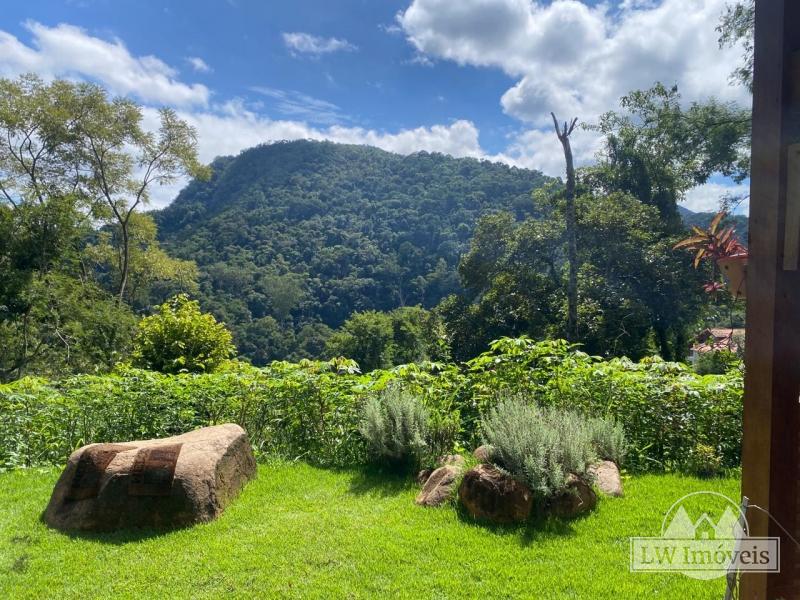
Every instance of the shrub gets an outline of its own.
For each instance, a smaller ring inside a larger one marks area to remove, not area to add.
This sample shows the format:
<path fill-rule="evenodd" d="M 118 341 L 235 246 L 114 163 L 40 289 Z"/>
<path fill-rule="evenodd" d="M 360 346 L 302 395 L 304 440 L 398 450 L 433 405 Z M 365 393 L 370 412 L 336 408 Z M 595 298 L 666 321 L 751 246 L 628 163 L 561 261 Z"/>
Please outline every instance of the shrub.
<path fill-rule="evenodd" d="M 227 359 L 235 354 L 231 333 L 211 315 L 201 312 L 197 301 L 190 301 L 186 295 L 178 295 L 161 305 L 156 314 L 146 317 L 140 322 L 134 342 L 133 359 L 136 366 L 165 373 L 200 372 L 211 372 Z"/>
<path fill-rule="evenodd" d="M 623 425 L 628 445 L 625 460 L 627 469 L 639 471 L 684 469 L 697 442 L 716 448 L 724 467 L 734 467 L 740 464 L 743 396 L 743 373 L 736 369 L 723 375 L 699 376 L 685 365 L 652 358 L 636 363 L 626 359 L 613 359 L 579 366 L 564 374 L 558 382 L 554 380 L 549 389 L 537 397 L 541 403 L 573 409 L 588 415 L 607 415 Z"/>
<path fill-rule="evenodd" d="M 627 449 L 626 444 L 624 428 L 619 422 L 613 419 L 607 419 L 594 417 L 587 420 L 589 431 L 593 447 L 599 459 L 612 461 L 619 465 L 623 463 Z"/>
<path fill-rule="evenodd" d="M 386 371 L 375 371 L 369 374 L 374 389 L 379 390 L 391 385 L 399 385 L 411 393 L 419 397 L 429 414 L 428 429 L 428 438 L 429 452 L 433 458 L 464 449 L 461 438 L 463 431 L 462 408 L 468 400 L 469 381 L 456 365 L 426 361 L 418 364 L 401 365 Z"/>
<path fill-rule="evenodd" d="M 741 357 L 735 352 L 726 349 L 708 352 L 700 354 L 694 366 L 695 371 L 701 375 L 716 374 L 721 375 L 740 367 L 742 363 Z"/>
<path fill-rule="evenodd" d="M 714 448 L 705 444 L 699 443 L 695 445 L 687 465 L 690 472 L 700 477 L 713 477 L 719 474 L 722 468 L 722 461 Z"/>
<path fill-rule="evenodd" d="M 597 460 L 595 432 L 602 432 L 604 440 L 612 439 L 616 444 L 618 440 L 608 433 L 618 431 L 613 423 L 601 424 L 602 419 L 588 419 L 574 412 L 553 408 L 539 407 L 517 397 L 503 400 L 490 410 L 483 423 L 484 441 L 492 446 L 495 461 L 513 476 L 527 484 L 535 494 L 545 497 L 550 497 L 563 490 L 568 473 L 584 474 L 590 464 Z"/>
<path fill-rule="evenodd" d="M 385 389 L 382 393 L 372 396 L 365 402 L 359 429 L 367 443 L 369 455 L 377 462 L 402 468 L 420 463 L 428 447 L 427 439 L 429 414 L 419 398 L 399 386 L 393 385 Z"/>
<path fill-rule="evenodd" d="M 498 341 L 491 351 L 462 368 L 453 364 L 424 362 L 361 374 L 349 360 L 276 362 L 262 369 L 231 361 L 222 362 L 213 373 L 180 373 L 173 375 L 132 368 L 119 368 L 107 375 L 81 375 L 58 380 L 24 379 L 0 387 L 0 469 L 61 462 L 80 444 L 166 436 L 221 422 L 235 422 L 246 428 L 257 455 L 273 455 L 325 465 L 354 465 L 367 460 L 367 444 L 359 431 L 365 399 L 389 387 L 400 386 L 419 399 L 429 415 L 426 451 L 432 456 L 475 447 L 482 439 L 482 420 L 502 397 L 521 397 L 545 407 L 576 412 L 588 417 L 603 416 L 625 431 L 624 463 L 628 471 L 694 470 L 695 445 L 699 443 L 714 449 L 723 469 L 738 467 L 740 460 L 743 376 L 737 368 L 723 375 L 699 375 L 685 365 L 650 359 L 635 363 L 626 359 L 603 360 L 583 354 L 564 342 L 523 339 Z M 591 433 L 597 456 L 619 460 L 619 432 L 612 427 Z"/>

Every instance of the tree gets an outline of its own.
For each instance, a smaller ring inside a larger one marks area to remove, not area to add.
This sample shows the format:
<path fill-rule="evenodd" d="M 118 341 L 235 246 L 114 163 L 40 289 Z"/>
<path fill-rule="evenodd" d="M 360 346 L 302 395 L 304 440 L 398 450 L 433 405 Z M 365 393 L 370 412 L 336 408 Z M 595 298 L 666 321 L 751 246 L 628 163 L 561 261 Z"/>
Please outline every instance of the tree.
<path fill-rule="evenodd" d="M 579 197 L 579 228 L 582 268 L 580 277 L 582 341 L 592 353 L 607 355 L 627 355 L 635 359 L 656 350 L 666 360 L 685 360 L 689 332 L 701 316 L 705 304 L 699 285 L 703 275 L 691 269 L 672 248 L 678 237 L 664 230 L 659 211 L 629 195 L 618 193 L 608 195 Z"/>
<path fill-rule="evenodd" d="M 326 350 L 329 356 L 342 356 L 355 360 L 364 373 L 375 369 L 391 367 L 393 360 L 393 337 L 394 333 L 391 318 L 388 314 L 375 311 L 367 311 L 353 314 L 327 341 Z"/>
<path fill-rule="evenodd" d="M 195 372 L 211 372 L 223 361 L 233 356 L 236 352 L 230 332 L 210 314 L 202 313 L 198 302 L 190 300 L 186 295 L 178 295 L 160 306 L 156 314 L 146 317 L 139 323 L 132 354 L 134 365 L 166 373 Z"/>
<path fill-rule="evenodd" d="M 564 122 L 561 130 L 555 114 L 551 112 L 556 134 L 562 146 L 566 164 L 566 184 L 565 189 L 566 211 L 566 226 L 568 273 L 567 294 L 568 311 L 567 326 L 567 338 L 571 341 L 578 340 L 578 291 L 577 274 L 579 270 L 576 236 L 575 189 L 575 172 L 570 141 L 570 137 L 577 123 L 577 118 L 572 119 L 571 123 Z"/>
<path fill-rule="evenodd" d="M 488 215 L 479 222 L 468 252 L 463 256 L 459 266 L 459 273 L 464 290 L 462 294 L 449 296 L 437 308 L 445 323 L 449 345 L 456 360 L 465 361 L 484 351 L 490 342 L 504 336 L 516 337 L 525 334 L 538 339 L 564 336 L 566 319 L 562 311 L 565 303 L 564 254 L 564 226 L 563 211 L 557 214 L 544 193 L 536 195 L 537 211 L 546 216 L 517 221 L 511 213 L 497 213 Z M 563 194 L 556 198 L 563 202 Z"/>
<path fill-rule="evenodd" d="M 194 262 L 171 257 L 161 248 L 157 238 L 157 229 L 151 215 L 143 213 L 132 213 L 128 221 L 128 280 L 126 296 L 130 304 L 138 308 L 148 307 L 151 303 L 154 286 L 159 285 L 170 290 L 172 295 L 179 293 L 197 293 L 197 268 Z M 83 254 L 83 261 L 87 264 L 86 273 L 94 273 L 111 288 L 119 289 L 123 274 L 124 252 L 125 246 L 118 238 L 121 233 L 121 228 L 112 227 L 103 229 L 96 234 L 96 241 L 88 245 Z"/>
<path fill-rule="evenodd" d="M 278 320 L 282 322 L 288 319 L 292 310 L 303 300 L 306 294 L 304 287 L 304 278 L 295 274 L 290 273 L 281 275 L 270 275 L 263 278 L 262 283 L 269 298 L 272 310 Z"/>
<path fill-rule="evenodd" d="M 431 360 L 436 361 L 447 361 L 450 357 L 444 326 L 438 314 L 419 307 L 402 307 L 387 313 L 368 311 L 353 314 L 343 325 L 328 338 L 326 346 L 328 356 L 343 356 L 355 360 L 364 372 L 404 364 Z"/>
<path fill-rule="evenodd" d="M 129 308 L 95 285 L 57 272 L 42 274 L 34 271 L 28 284 L 15 296 L 16 306 L 0 305 L 0 381 L 17 379 L 31 373 L 48 376 L 59 376 L 65 373 L 106 371 L 126 357 L 136 320 Z"/>
<path fill-rule="evenodd" d="M 684 108 L 677 86 L 669 88 L 657 83 L 652 89 L 632 92 L 621 99 L 622 112 L 609 112 L 601 116 L 599 123 L 589 127 L 605 136 L 604 149 L 596 165 L 583 169 L 580 175 L 581 183 L 595 194 L 619 192 L 630 194 L 642 202 L 658 208 L 667 228 L 676 233 L 684 228 L 676 207 L 688 190 L 707 181 L 715 172 L 741 182 L 749 175 L 750 112 L 731 103 L 721 103 L 713 99 L 703 103 L 694 102 Z"/>
<path fill-rule="evenodd" d="M 743 48 L 743 63 L 735 69 L 731 75 L 732 80 L 746 86 L 752 93 L 754 54 L 755 6 L 755 0 L 745 0 L 732 5 L 727 5 L 725 12 L 722 16 L 716 30 L 719 34 L 719 47 L 732 47 L 740 43 Z"/>
<path fill-rule="evenodd" d="M 590 354 L 638 358 L 658 350 L 665 358 L 684 358 L 688 330 L 698 319 L 703 306 L 699 285 L 702 276 L 691 269 L 671 248 L 678 238 L 664 231 L 659 211 L 627 194 L 618 192 L 606 195 L 579 194 L 575 200 L 580 292 L 578 310 L 580 333 L 578 340 Z M 459 266 L 466 293 L 446 299 L 437 309 L 443 316 L 454 356 L 462 361 L 473 357 L 492 341 L 501 337 L 527 335 L 535 339 L 562 337 L 568 317 L 563 311 L 567 262 L 564 251 L 566 202 L 559 190 L 535 195 L 543 217 L 517 221 L 507 212 L 487 216 L 480 222 L 470 249 Z"/>
<path fill-rule="evenodd" d="M 0 380 L 17 378 L 31 372 L 54 375 L 72 371 L 92 371 L 109 368 L 124 352 L 130 342 L 134 318 L 127 306 L 119 306 L 89 278 L 83 276 L 80 265 L 83 241 L 92 229 L 91 201 L 82 185 L 82 171 L 74 149 L 74 123 L 82 116 L 75 100 L 73 84 L 57 80 L 48 84 L 29 74 L 14 81 L 0 79 Z"/>
<path fill-rule="evenodd" d="M 131 100 L 117 98 L 110 101 L 102 87 L 79 83 L 79 99 L 85 117 L 76 122 L 75 133 L 81 160 L 89 170 L 87 182 L 90 192 L 104 201 L 118 230 L 120 257 L 117 293 L 121 301 L 125 299 L 131 268 L 131 222 L 136 209 L 148 202 L 151 185 L 170 184 L 183 174 L 201 178 L 208 177 L 209 171 L 198 162 L 196 131 L 169 109 L 164 108 L 159 111 L 160 126 L 157 133 L 146 131 L 142 126 L 142 109 Z"/>
<path fill-rule="evenodd" d="M 80 163 L 74 153 L 74 136 L 70 126 L 80 118 L 80 110 L 75 106 L 73 88 L 67 82 L 57 81 L 46 85 L 38 76 L 26 75 L 15 81 L 0 79 L 0 200 L 20 228 L 15 244 L 19 252 L 26 245 L 23 268 L 46 272 L 63 256 L 88 225 L 87 215 L 88 199 L 82 192 Z"/>
<path fill-rule="evenodd" d="M 135 320 L 127 300 L 142 306 L 149 306 L 151 287 L 159 282 L 191 290 L 196 269 L 190 262 L 171 259 L 158 246 L 153 219 L 135 212 L 136 207 L 146 202 L 150 186 L 171 181 L 179 172 L 203 173 L 196 161 L 194 132 L 168 111 L 161 113 L 161 130 L 157 135 L 143 130 L 141 110 L 129 100 L 109 99 L 103 89 L 95 85 L 58 80 L 46 83 L 34 75 L 25 75 L 15 80 L 0 79 L 0 346 L 0 378 L 21 377 L 25 372 L 52 373 L 106 369 L 122 358 L 129 345 Z M 113 288 L 116 300 L 108 293 L 102 287 Z"/>

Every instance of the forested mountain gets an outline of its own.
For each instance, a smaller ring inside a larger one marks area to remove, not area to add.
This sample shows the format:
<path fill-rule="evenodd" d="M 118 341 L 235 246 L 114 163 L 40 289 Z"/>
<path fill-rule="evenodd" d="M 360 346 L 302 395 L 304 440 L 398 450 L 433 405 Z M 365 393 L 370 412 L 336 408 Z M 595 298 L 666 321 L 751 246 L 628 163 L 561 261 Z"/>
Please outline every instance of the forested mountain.
<path fill-rule="evenodd" d="M 191 182 L 169 207 L 155 214 L 162 244 L 172 255 L 193 260 L 199 265 L 200 302 L 232 328 L 239 351 L 259 364 L 275 358 L 319 355 L 331 328 L 339 327 L 353 311 L 388 310 L 401 306 L 434 306 L 444 297 L 459 290 L 458 260 L 468 247 L 480 215 L 504 209 L 521 218 L 535 215 L 531 192 L 548 181 L 541 173 L 473 159 L 457 159 L 440 154 L 420 153 L 404 156 L 369 147 L 309 141 L 267 144 L 213 162 L 211 179 Z"/>

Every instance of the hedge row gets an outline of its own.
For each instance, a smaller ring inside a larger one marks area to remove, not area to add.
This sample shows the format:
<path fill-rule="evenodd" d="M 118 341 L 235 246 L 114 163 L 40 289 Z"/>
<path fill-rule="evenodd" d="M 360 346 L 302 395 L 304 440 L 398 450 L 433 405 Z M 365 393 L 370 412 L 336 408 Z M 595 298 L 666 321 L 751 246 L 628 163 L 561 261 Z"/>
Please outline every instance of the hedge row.
<path fill-rule="evenodd" d="M 197 375 L 167 375 L 122 366 L 109 376 L 83 375 L 56 381 L 28 378 L 0 387 L 0 470 L 43 464 L 62 464 L 73 449 L 90 442 L 115 441 L 170 436 L 210 424 L 237 422 L 247 430 L 258 455 L 278 455 L 324 465 L 358 464 L 365 459 L 364 445 L 357 431 L 360 407 L 366 397 L 395 381 L 422 395 L 434 418 L 434 427 L 445 443 L 461 449 L 474 447 L 481 439 L 481 417 L 504 396 L 521 395 L 539 404 L 572 408 L 594 416 L 613 417 L 623 424 L 631 447 L 627 467 L 636 470 L 680 469 L 689 463 L 698 444 L 712 447 L 725 467 L 738 466 L 740 458 L 742 398 L 742 376 L 738 368 L 725 375 L 698 376 L 684 365 L 649 359 L 636 364 L 622 358 L 606 361 L 585 354 L 563 341 L 535 342 L 527 338 L 505 338 L 494 343 L 490 351 L 461 366 L 432 363 L 410 365 L 360 374 L 355 363 L 342 358 L 326 362 L 275 363 L 261 370 L 234 362 L 218 373 Z"/>

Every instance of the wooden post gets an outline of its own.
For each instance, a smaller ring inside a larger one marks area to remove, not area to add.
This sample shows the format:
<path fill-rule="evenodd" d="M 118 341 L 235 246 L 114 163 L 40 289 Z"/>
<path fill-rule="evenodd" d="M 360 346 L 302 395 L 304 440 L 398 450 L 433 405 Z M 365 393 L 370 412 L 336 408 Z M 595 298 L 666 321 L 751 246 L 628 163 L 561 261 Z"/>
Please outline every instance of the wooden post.
<path fill-rule="evenodd" d="M 767 508 L 778 521 L 796 537 L 800 538 L 800 339 L 800 272 L 796 268 L 800 237 L 794 229 L 800 214 L 797 147 L 791 147 L 800 141 L 800 74 L 797 69 L 800 46 L 800 0 L 756 0 L 755 65 L 754 82 L 752 164 L 748 276 L 746 363 L 743 452 L 743 493 L 752 503 Z M 800 598 L 800 553 L 779 528 L 760 512 L 750 511 L 749 520 L 751 536 L 781 536 L 781 572 L 777 574 L 742 574 L 741 599 L 770 600 L 774 598 Z"/>

